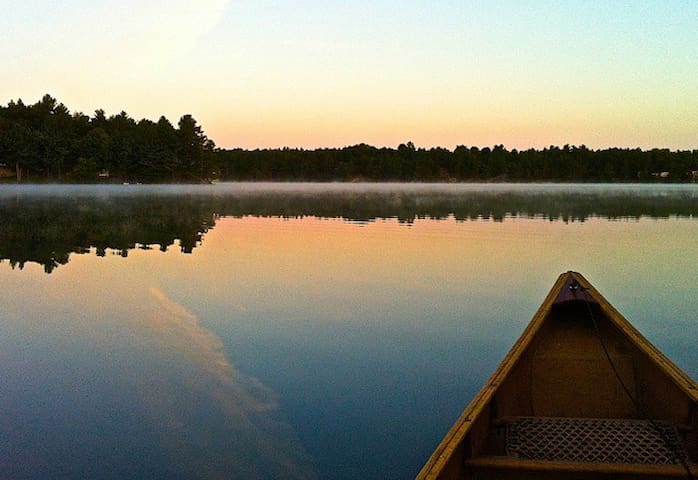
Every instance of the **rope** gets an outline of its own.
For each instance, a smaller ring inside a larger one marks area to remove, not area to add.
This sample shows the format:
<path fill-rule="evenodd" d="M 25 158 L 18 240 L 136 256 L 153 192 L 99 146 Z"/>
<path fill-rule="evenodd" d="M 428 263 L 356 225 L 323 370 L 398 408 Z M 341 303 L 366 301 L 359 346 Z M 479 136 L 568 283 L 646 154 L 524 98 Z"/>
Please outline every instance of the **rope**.
<path fill-rule="evenodd" d="M 596 334 L 599 340 L 605 355 L 612 369 L 615 376 L 626 394 L 633 404 L 637 412 L 648 421 L 661 437 L 668 448 L 673 452 L 675 457 L 682 465 L 686 471 L 688 480 L 695 480 L 687 461 L 685 457 L 674 442 L 671 441 L 661 427 L 650 416 L 641 403 L 632 393 L 622 378 L 615 364 L 612 359 L 591 307 L 591 303 L 587 291 L 589 287 L 583 287 L 576 282 L 569 286 L 572 290 L 579 288 L 583 293 L 586 306 Z"/>

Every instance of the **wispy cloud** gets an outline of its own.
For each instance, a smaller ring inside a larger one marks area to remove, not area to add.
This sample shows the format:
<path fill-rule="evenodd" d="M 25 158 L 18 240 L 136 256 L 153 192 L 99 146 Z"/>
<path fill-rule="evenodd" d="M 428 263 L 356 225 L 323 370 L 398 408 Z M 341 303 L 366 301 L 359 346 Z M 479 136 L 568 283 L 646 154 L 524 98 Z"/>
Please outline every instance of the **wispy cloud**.
<path fill-rule="evenodd" d="M 7 22 L 7 38 L 0 47 L 0 55 L 8 75 L 0 84 L 0 94 L 5 87 L 12 98 L 16 95 L 27 96 L 27 90 L 37 93 L 46 90 L 52 92 L 103 89 L 112 97 L 123 93 L 124 85 L 161 78 L 163 69 L 185 56 L 197 47 L 197 42 L 219 22 L 228 8 L 229 0 L 203 0 L 199 2 L 154 0 L 146 2 L 131 0 L 108 0 L 94 3 L 80 0 L 51 6 L 34 2 L 13 9 Z M 100 98 L 102 104 L 112 98 Z"/>

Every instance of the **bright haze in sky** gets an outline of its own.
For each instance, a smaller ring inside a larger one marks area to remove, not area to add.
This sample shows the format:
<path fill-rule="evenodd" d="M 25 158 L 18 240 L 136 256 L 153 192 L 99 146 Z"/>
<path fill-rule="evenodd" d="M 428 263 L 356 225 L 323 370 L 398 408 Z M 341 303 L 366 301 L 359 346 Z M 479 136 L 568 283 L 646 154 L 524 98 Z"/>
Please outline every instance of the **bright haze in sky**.
<path fill-rule="evenodd" d="M 394 146 L 410 140 L 420 147 L 503 144 L 509 148 L 541 148 L 549 145 L 584 144 L 593 148 L 622 147 L 698 149 L 698 0 L 433 0 L 371 1 L 267 0 L 0 0 L 0 105 L 18 98 L 32 104 L 48 92 L 69 108 L 91 115 L 100 107 L 110 115 L 124 110 L 136 119 L 167 116 L 175 125 L 182 114 L 191 113 L 219 147 L 339 147 L 363 142 L 378 146 Z"/>

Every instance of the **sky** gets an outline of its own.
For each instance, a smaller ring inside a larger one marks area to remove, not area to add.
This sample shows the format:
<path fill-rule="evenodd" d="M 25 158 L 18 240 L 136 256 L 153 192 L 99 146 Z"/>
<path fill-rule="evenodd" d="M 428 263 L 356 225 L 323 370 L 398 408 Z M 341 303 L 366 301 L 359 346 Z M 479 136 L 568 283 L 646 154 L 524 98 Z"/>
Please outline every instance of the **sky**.
<path fill-rule="evenodd" d="M 409 140 L 419 147 L 504 144 L 507 148 L 541 148 L 549 145 L 584 144 L 593 148 L 622 147 L 698 149 L 698 3 L 694 0 L 402 0 L 275 0 L 0 0 L 0 105 L 17 98 L 32 104 L 47 92 L 71 109 L 91 115 L 98 107 L 113 115 L 123 110 L 136 119 L 168 117 L 175 125 L 181 115 L 191 113 L 220 148 L 339 147 L 361 143 L 394 147 Z"/>

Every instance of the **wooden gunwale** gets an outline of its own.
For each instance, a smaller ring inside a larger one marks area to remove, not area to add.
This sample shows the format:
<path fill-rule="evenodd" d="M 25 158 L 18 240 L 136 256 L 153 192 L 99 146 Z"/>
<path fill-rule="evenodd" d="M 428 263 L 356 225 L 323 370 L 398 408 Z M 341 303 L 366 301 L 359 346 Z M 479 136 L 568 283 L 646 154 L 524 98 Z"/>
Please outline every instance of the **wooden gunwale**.
<path fill-rule="evenodd" d="M 598 303 L 608 318 L 617 327 L 644 353 L 649 356 L 652 361 L 659 366 L 662 371 L 686 394 L 695 401 L 698 401 L 698 392 L 695 382 L 681 370 L 648 340 L 609 303 L 581 274 L 574 272 L 567 272 L 575 278 L 582 288 L 586 290 L 591 298 Z"/>
<path fill-rule="evenodd" d="M 580 274 L 576 272 L 569 271 L 560 275 L 541 305 L 526 328 L 489 379 L 466 408 L 437 447 L 417 476 L 415 480 L 432 480 L 438 477 L 471 428 L 474 421 L 482 412 L 492 399 L 501 383 L 511 372 L 548 316 L 558 294 L 571 279 L 575 280 L 586 293 L 590 301 L 596 302 L 608 319 L 633 343 L 694 402 L 698 404 L 698 390 L 694 381 L 683 372 L 636 329 Z M 520 460 L 511 460 L 511 469 L 517 465 L 533 467 L 530 461 L 522 464 Z M 586 471 L 590 468 L 602 468 L 581 464 L 573 464 L 581 471 Z M 487 462 L 487 459 L 468 459 L 468 463 Z M 674 475 L 674 467 L 666 467 L 666 472 L 670 475 Z M 570 468 L 570 464 L 566 462 L 559 462 Z M 677 470 L 679 475 L 686 470 Z M 557 466 L 548 464 L 553 470 Z M 500 465 L 505 460 L 497 460 Z"/>
<path fill-rule="evenodd" d="M 416 478 L 418 480 L 425 480 L 436 479 L 454 452 L 470 429 L 472 422 L 482 411 L 496 392 L 502 380 L 507 377 L 540 328 L 547 316 L 559 291 L 563 288 L 568 277 L 568 273 L 559 276 L 556 282 L 522 334 L 514 344 L 495 371 L 464 411 L 431 456 Z"/>

